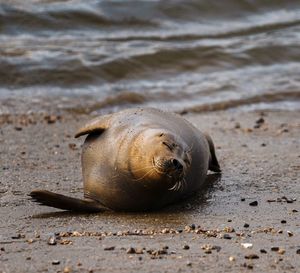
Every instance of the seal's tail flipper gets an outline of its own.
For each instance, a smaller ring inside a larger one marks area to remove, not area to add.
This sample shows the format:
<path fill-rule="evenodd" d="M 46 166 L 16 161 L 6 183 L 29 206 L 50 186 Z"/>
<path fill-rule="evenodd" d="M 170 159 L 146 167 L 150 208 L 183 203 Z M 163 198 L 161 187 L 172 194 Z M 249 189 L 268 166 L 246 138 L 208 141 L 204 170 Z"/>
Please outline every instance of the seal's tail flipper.
<path fill-rule="evenodd" d="M 99 212 L 107 210 L 107 209 L 98 202 L 93 200 L 85 199 L 80 199 L 74 198 L 44 190 L 33 190 L 29 195 L 33 200 L 34 201 L 47 206 L 54 207 L 60 209 L 73 211 L 80 212 Z"/>
<path fill-rule="evenodd" d="M 207 140 L 209 146 L 210 154 L 209 168 L 208 169 L 214 172 L 221 172 L 221 169 L 216 156 L 215 151 L 214 145 L 212 140 L 210 136 L 207 134 L 205 134 L 205 136 Z"/>

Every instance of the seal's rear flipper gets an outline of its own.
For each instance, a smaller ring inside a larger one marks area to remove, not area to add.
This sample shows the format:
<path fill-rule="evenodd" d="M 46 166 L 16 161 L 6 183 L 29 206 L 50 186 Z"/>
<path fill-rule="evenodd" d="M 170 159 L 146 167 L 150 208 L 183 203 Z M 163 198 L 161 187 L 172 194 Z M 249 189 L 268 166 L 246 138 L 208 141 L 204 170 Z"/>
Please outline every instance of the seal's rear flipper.
<path fill-rule="evenodd" d="M 60 209 L 73 211 L 80 212 L 99 212 L 107 210 L 107 209 L 98 202 L 93 200 L 87 199 L 80 199 L 74 198 L 44 190 L 33 190 L 29 195 L 33 200 L 34 201 L 47 206 L 54 207 Z"/>
<path fill-rule="evenodd" d="M 207 140 L 209 146 L 210 154 L 210 158 L 209 165 L 208 169 L 214 172 L 221 172 L 221 169 L 216 156 L 215 151 L 214 145 L 212 140 L 210 136 L 207 134 L 205 134 L 205 136 Z"/>

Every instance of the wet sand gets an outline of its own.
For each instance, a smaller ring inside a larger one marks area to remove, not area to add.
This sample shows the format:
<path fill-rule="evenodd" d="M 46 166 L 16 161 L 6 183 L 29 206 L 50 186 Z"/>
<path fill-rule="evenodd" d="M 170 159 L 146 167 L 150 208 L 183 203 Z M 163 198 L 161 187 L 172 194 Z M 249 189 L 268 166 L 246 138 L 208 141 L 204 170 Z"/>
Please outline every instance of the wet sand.
<path fill-rule="evenodd" d="M 124 213 L 108 212 L 97 214 L 75 214 L 37 205 L 29 201 L 27 195 L 32 189 L 41 188 L 82 197 L 82 183 L 80 161 L 80 146 L 84 139 L 73 139 L 74 131 L 89 117 L 82 115 L 73 115 L 64 113 L 60 115 L 0 116 L 0 164 L 0 272 L 207 272 L 296 272 L 300 267 L 300 186 L 299 182 L 300 158 L 300 123 L 300 112 L 270 111 L 263 114 L 259 112 L 244 113 L 220 112 L 197 115 L 188 113 L 185 117 L 201 129 L 210 133 L 217 147 L 217 152 L 223 172 L 221 178 L 211 175 L 205 189 L 186 201 L 153 213 Z"/>

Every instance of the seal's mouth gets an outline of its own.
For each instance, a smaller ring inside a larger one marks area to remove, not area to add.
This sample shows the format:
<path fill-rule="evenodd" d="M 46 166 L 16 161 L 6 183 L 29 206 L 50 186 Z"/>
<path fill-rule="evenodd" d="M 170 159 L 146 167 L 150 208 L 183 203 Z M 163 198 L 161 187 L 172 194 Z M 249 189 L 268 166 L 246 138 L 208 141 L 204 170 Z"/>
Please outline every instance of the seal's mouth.
<path fill-rule="evenodd" d="M 179 160 L 175 158 L 156 160 L 153 157 L 153 166 L 156 172 L 166 177 L 171 186 L 168 190 L 174 191 L 178 191 L 184 187 L 186 182 L 185 181 L 185 167 L 183 162 L 182 164 Z"/>

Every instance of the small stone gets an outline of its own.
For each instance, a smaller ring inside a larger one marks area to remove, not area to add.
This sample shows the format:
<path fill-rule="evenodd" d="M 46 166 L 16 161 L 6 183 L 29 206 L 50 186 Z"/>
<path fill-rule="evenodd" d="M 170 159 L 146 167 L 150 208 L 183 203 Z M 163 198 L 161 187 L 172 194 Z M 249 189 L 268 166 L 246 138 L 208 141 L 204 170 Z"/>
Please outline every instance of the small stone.
<path fill-rule="evenodd" d="M 259 259 L 259 256 L 256 254 L 249 254 L 245 256 L 245 259 Z"/>
<path fill-rule="evenodd" d="M 129 254 L 136 254 L 136 252 L 135 248 L 131 247 L 127 249 L 126 253 Z"/>
<path fill-rule="evenodd" d="M 69 143 L 69 148 L 73 150 L 76 150 L 77 148 L 76 144 L 74 143 Z"/>
<path fill-rule="evenodd" d="M 5 248 L 3 247 L 0 248 L 1 251 L 5 251 Z"/>
<path fill-rule="evenodd" d="M 230 219 L 228 219 L 227 222 L 232 222 L 232 220 Z"/>
<path fill-rule="evenodd" d="M 241 243 L 242 246 L 247 249 L 251 249 L 253 246 L 253 244 L 251 243 Z"/>
<path fill-rule="evenodd" d="M 47 243 L 49 244 L 47 245 L 56 245 L 57 243 L 55 236 L 50 236 L 48 239 Z"/>
<path fill-rule="evenodd" d="M 283 232 L 283 230 L 278 230 L 277 232 L 278 234 L 282 234 Z"/>
<path fill-rule="evenodd" d="M 252 201 L 254 202 L 250 202 L 249 205 L 252 206 L 257 206 L 258 205 L 258 201 Z"/>
<path fill-rule="evenodd" d="M 262 118 L 259 118 L 257 121 L 256 119 L 256 124 L 263 124 L 265 122 L 264 118 L 260 117 Z"/>
<path fill-rule="evenodd" d="M 289 231 L 287 231 L 288 236 L 291 237 L 294 235 L 293 232 Z"/>
<path fill-rule="evenodd" d="M 260 249 L 260 253 L 266 254 L 268 252 L 264 249 Z"/>
<path fill-rule="evenodd" d="M 54 265 L 59 265 L 60 263 L 60 261 L 58 260 L 53 260 L 52 263 Z"/>
<path fill-rule="evenodd" d="M 192 263 L 189 261 L 187 261 L 186 264 L 188 266 L 192 266 Z"/>
<path fill-rule="evenodd" d="M 144 250 L 142 248 L 139 248 L 135 249 L 135 254 L 144 254 Z"/>
<path fill-rule="evenodd" d="M 292 211 L 293 213 L 297 213 L 299 211 L 297 209 L 293 209 Z"/>
<path fill-rule="evenodd" d="M 278 251 L 278 255 L 279 254 L 283 255 L 285 253 L 285 249 L 280 248 Z"/>
<path fill-rule="evenodd" d="M 228 233 L 232 233 L 236 231 L 235 230 L 233 227 L 226 227 L 225 226 L 224 231 Z"/>
<path fill-rule="evenodd" d="M 241 201 L 244 202 L 245 200 L 245 198 L 241 198 Z"/>
<path fill-rule="evenodd" d="M 247 223 L 245 223 L 244 226 L 244 228 L 249 228 L 250 225 Z"/>
<path fill-rule="evenodd" d="M 234 128 L 237 129 L 241 128 L 241 126 L 239 122 L 236 122 Z"/>
<path fill-rule="evenodd" d="M 115 250 L 115 246 L 111 246 L 109 247 L 105 247 L 104 250 L 106 251 L 110 251 Z"/>
<path fill-rule="evenodd" d="M 45 115 L 45 119 L 44 117 L 45 121 L 49 124 L 52 124 L 56 122 L 56 121 L 60 119 L 60 117 L 59 116 L 51 115 L 47 115 L 46 117 Z"/>
<path fill-rule="evenodd" d="M 243 266 L 249 269 L 253 269 L 253 265 L 251 264 L 244 263 Z"/>
<path fill-rule="evenodd" d="M 190 249 L 189 245 L 185 245 L 184 244 L 183 249 L 186 250 Z"/>
<path fill-rule="evenodd" d="M 296 250 L 296 254 L 300 254 L 300 248 Z"/>
<path fill-rule="evenodd" d="M 285 220 L 281 220 L 282 225 L 283 224 L 286 224 L 288 222 Z"/>
<path fill-rule="evenodd" d="M 31 257 L 26 257 L 26 260 L 31 260 Z"/>
<path fill-rule="evenodd" d="M 25 238 L 25 235 L 21 234 L 18 234 L 11 237 L 13 239 L 18 239 Z"/>
<path fill-rule="evenodd" d="M 271 251 L 278 251 L 279 249 L 279 247 L 271 247 Z"/>
<path fill-rule="evenodd" d="M 233 239 L 231 238 L 233 237 L 228 234 L 224 234 L 223 237 L 223 239 L 229 239 L 227 240 Z"/>
<path fill-rule="evenodd" d="M 261 146 L 264 147 L 266 146 L 266 143 L 262 143 Z"/>
<path fill-rule="evenodd" d="M 229 259 L 230 262 L 233 262 L 237 259 L 233 256 L 230 256 Z"/>
<path fill-rule="evenodd" d="M 71 273 L 72 272 L 71 268 L 67 266 L 67 267 L 64 268 L 63 273 Z"/>
<path fill-rule="evenodd" d="M 17 131 L 22 131 L 23 128 L 18 126 L 16 126 L 15 129 Z"/>

